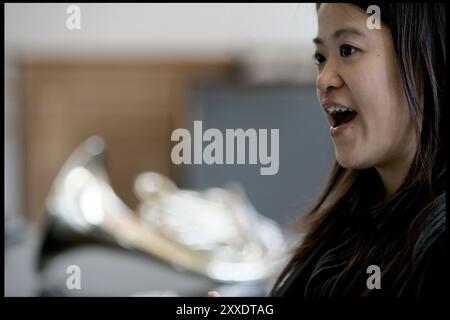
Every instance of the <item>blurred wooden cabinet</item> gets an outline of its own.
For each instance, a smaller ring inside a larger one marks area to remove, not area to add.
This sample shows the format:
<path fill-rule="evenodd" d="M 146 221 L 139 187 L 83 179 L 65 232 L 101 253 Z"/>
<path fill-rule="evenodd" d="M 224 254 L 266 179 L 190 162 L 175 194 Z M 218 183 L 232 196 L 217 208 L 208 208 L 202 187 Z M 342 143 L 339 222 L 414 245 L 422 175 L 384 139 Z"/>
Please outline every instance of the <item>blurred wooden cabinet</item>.
<path fill-rule="evenodd" d="M 196 80 L 208 78 L 214 79 L 227 77 L 232 68 L 232 63 L 226 60 L 214 61 L 169 61 L 171 60 L 122 62 L 106 61 L 39 61 L 26 61 L 23 71 L 23 106 L 23 125 L 25 144 L 25 198 L 28 217 L 31 222 L 39 224 L 43 221 L 45 210 L 44 206 L 45 198 L 58 171 L 75 147 L 91 135 L 100 135 L 104 137 L 107 145 L 107 168 L 114 190 L 131 208 L 135 208 L 137 201 L 133 193 L 133 180 L 138 173 L 149 170 L 158 171 L 176 180 L 177 172 L 170 159 L 171 142 L 170 135 L 175 128 L 184 126 L 185 112 L 191 84 Z"/>

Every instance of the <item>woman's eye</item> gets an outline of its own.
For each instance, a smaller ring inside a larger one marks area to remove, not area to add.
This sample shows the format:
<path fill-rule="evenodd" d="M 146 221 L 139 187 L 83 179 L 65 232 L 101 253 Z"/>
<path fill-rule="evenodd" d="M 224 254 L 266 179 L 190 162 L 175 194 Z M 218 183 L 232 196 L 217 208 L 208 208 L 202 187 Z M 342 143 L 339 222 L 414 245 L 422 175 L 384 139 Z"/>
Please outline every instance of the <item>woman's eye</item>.
<path fill-rule="evenodd" d="M 349 56 L 353 54 L 357 51 L 357 48 L 354 47 L 350 45 L 342 45 L 340 48 L 340 52 L 341 56 L 345 57 Z"/>
<path fill-rule="evenodd" d="M 321 63 L 325 61 L 325 60 L 324 56 L 318 53 L 315 53 L 313 56 L 313 60 L 316 65 L 320 65 Z"/>

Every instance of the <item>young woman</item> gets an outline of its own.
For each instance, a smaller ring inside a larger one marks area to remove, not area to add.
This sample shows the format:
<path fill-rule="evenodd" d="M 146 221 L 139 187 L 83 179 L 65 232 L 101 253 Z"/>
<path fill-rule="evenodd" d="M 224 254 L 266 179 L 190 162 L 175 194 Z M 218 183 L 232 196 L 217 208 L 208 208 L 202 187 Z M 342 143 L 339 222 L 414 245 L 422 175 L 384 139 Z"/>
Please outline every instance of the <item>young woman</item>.
<path fill-rule="evenodd" d="M 315 206 L 301 218 L 301 225 L 307 229 L 305 237 L 280 275 L 271 292 L 273 296 L 321 297 L 342 296 L 430 296 L 447 294 L 447 280 L 445 182 L 446 168 L 443 145 L 443 114 L 446 102 L 445 8 L 443 4 L 421 4 L 417 3 L 393 4 L 345 4 L 317 4 L 318 28 L 314 58 L 318 68 L 317 93 L 330 127 L 330 134 L 335 148 L 336 160 L 328 183 Z M 370 28 L 375 17 L 372 12 L 367 12 L 368 5 L 379 6 L 381 21 L 379 28 Z"/>

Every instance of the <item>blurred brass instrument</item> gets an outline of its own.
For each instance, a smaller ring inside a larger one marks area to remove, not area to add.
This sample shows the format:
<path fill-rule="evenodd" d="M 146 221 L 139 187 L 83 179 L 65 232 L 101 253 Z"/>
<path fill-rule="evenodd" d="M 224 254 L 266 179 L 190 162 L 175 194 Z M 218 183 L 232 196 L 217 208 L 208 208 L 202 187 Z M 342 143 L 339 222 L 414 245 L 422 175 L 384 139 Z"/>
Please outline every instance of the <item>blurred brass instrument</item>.
<path fill-rule="evenodd" d="M 202 274 L 217 281 L 251 281 L 262 280 L 271 277 L 285 254 L 286 246 L 282 232 L 275 222 L 259 214 L 249 202 L 239 186 L 224 188 L 210 188 L 202 191 L 184 190 L 180 189 L 168 178 L 155 172 L 144 172 L 135 178 L 134 191 L 140 201 L 136 212 L 129 208 L 113 191 L 104 168 L 105 154 L 105 143 L 101 137 L 93 136 L 78 146 L 66 162 L 56 178 L 47 199 L 46 205 L 49 215 L 48 229 L 43 246 L 41 261 L 41 269 L 45 262 L 46 254 L 59 243 L 80 241 L 87 239 L 118 245 L 126 249 L 137 250 L 158 258 L 177 268 Z"/>

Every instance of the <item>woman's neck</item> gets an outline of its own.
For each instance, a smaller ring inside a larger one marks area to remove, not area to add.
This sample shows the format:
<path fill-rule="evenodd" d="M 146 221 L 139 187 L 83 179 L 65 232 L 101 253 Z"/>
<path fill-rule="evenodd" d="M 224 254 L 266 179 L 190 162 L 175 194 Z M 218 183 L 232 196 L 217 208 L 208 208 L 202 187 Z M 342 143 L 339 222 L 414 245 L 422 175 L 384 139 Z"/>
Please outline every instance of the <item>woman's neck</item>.
<path fill-rule="evenodd" d="M 404 181 L 414 158 L 415 153 L 415 149 L 404 156 L 381 165 L 375 167 L 380 177 L 384 187 L 385 193 L 385 199 L 387 200 L 391 198 L 399 188 Z"/>

